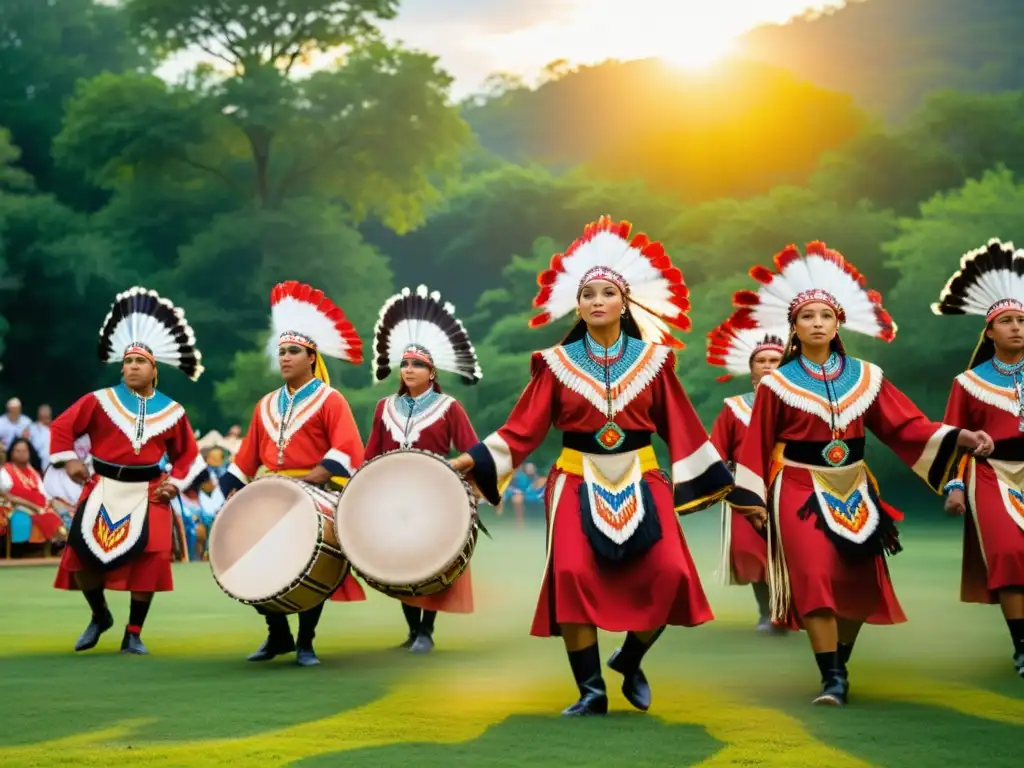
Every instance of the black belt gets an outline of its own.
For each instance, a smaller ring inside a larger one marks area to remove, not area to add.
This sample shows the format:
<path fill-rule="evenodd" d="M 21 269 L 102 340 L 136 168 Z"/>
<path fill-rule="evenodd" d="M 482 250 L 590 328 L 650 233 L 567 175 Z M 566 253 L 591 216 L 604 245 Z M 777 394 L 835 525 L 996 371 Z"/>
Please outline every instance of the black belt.
<path fill-rule="evenodd" d="M 604 453 L 611 454 L 621 454 L 642 449 L 652 444 L 652 433 L 640 430 L 623 430 L 625 438 L 620 446 L 610 450 L 605 449 L 597 440 L 596 433 L 590 432 L 575 432 L 569 431 L 563 432 L 563 448 L 574 450 L 585 453 L 598 454 Z"/>
<path fill-rule="evenodd" d="M 159 465 L 126 466 L 108 463 L 93 457 L 93 468 L 97 475 L 110 479 L 125 482 L 149 482 L 160 477 L 164 473 Z"/>
<path fill-rule="evenodd" d="M 785 443 L 783 454 L 786 459 L 799 463 L 813 466 L 828 467 L 834 466 L 825 459 L 825 449 L 834 441 L 793 441 Z M 841 440 L 847 446 L 848 454 L 840 466 L 849 465 L 864 459 L 864 451 L 865 441 L 863 437 Z"/>
<path fill-rule="evenodd" d="M 994 441 L 994 450 L 987 458 L 999 461 L 1024 461 L 1024 436 Z"/>

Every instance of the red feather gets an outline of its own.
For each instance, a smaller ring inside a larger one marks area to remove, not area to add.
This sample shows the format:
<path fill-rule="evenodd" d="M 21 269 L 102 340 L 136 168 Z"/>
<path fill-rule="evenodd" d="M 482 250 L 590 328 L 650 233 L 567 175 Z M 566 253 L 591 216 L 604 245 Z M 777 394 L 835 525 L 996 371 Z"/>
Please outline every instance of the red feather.
<path fill-rule="evenodd" d="M 729 381 L 733 379 L 732 374 L 725 374 L 717 377 L 716 381 L 720 383 L 724 383 Z"/>
<path fill-rule="evenodd" d="M 749 307 L 758 306 L 760 303 L 760 299 L 758 294 L 749 290 L 741 290 L 734 293 L 733 300 L 734 306 L 741 307 Z"/>
<path fill-rule="evenodd" d="M 801 254 L 795 245 L 788 245 L 781 251 L 774 256 L 773 260 L 777 271 L 782 272 L 788 266 L 801 258 Z"/>
<path fill-rule="evenodd" d="M 753 315 L 752 311 L 748 308 L 741 308 L 734 313 L 730 321 L 733 326 L 740 329 L 753 329 L 758 327 L 756 320 Z"/>
<path fill-rule="evenodd" d="M 752 268 L 749 272 L 750 276 L 756 281 L 762 284 L 767 285 L 774 281 L 775 275 L 771 270 L 763 266 L 759 265 Z"/>

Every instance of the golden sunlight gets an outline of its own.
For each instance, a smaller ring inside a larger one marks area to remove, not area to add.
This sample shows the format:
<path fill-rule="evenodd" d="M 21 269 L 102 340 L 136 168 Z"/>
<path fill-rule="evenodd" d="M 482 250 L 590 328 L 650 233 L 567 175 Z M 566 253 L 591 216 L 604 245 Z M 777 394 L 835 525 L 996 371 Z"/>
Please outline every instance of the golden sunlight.
<path fill-rule="evenodd" d="M 703 0 L 575 0 L 563 0 L 563 14 L 549 19 L 539 18 L 535 25 L 506 33 L 487 35 L 463 45 L 491 60 L 495 69 L 524 74 L 538 69 L 547 61 L 564 59 L 574 64 L 594 64 L 610 59 L 623 61 L 656 57 L 681 68 L 707 68 L 735 51 L 740 36 L 763 23 L 782 23 L 803 12 L 818 12 L 843 5 L 847 0 L 714 0 L 709 3 Z"/>

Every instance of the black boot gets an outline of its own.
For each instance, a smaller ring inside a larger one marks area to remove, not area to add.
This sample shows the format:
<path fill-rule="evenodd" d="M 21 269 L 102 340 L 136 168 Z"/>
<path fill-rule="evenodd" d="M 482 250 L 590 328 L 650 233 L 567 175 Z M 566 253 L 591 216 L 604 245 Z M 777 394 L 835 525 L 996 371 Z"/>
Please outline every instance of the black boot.
<path fill-rule="evenodd" d="M 633 632 L 628 632 L 622 647 L 614 652 L 607 662 L 608 667 L 622 674 L 624 678 L 621 689 L 624 696 L 630 704 L 640 711 L 647 711 L 651 704 L 652 695 L 648 681 L 640 666 L 643 657 L 665 629 L 661 627 L 646 646 Z"/>
<path fill-rule="evenodd" d="M 422 612 L 420 608 L 402 603 L 403 614 L 406 620 L 408 627 L 408 638 L 398 647 L 406 650 L 412 647 L 415 641 L 420 628 L 422 617 Z"/>
<path fill-rule="evenodd" d="M 287 615 L 256 607 L 257 612 L 264 616 L 268 631 L 268 636 L 260 648 L 249 656 L 247 660 L 253 662 L 269 661 L 279 655 L 295 652 L 296 647 L 288 623 Z"/>
<path fill-rule="evenodd" d="M 599 649 L 596 643 L 579 651 L 569 651 L 568 656 L 580 695 L 579 700 L 561 712 L 565 716 L 586 716 L 607 714 L 608 702 L 605 683 L 601 675 Z"/>
<path fill-rule="evenodd" d="M 765 583 L 753 583 L 752 586 L 759 612 L 759 619 L 756 628 L 758 632 L 767 633 L 773 633 L 774 629 L 771 619 L 770 598 L 769 586 Z"/>
<path fill-rule="evenodd" d="M 78 639 L 74 647 L 75 652 L 85 651 L 95 647 L 101 635 L 107 631 L 113 626 L 114 620 L 112 615 L 109 610 L 104 605 L 104 613 L 99 615 L 93 614 L 90 622 Z"/>
<path fill-rule="evenodd" d="M 299 614 L 299 629 L 297 641 L 297 647 L 296 664 L 306 667 L 319 665 L 321 663 L 314 650 L 313 643 L 315 636 L 315 631 L 321 616 L 324 606 L 323 602 L 313 608 Z"/>
<path fill-rule="evenodd" d="M 120 652 L 123 654 L 144 655 L 148 655 L 148 650 L 142 641 L 139 633 L 134 632 L 126 628 L 122 641 Z"/>
<path fill-rule="evenodd" d="M 1007 623 L 1014 646 L 1014 663 L 1016 671 L 1021 678 L 1024 678 L 1024 619 L 1008 619 Z"/>
<path fill-rule="evenodd" d="M 436 611 L 432 611 L 424 610 L 422 620 L 420 626 L 413 643 L 410 648 L 410 652 L 419 654 L 428 653 L 434 649 L 434 642 L 432 638 L 436 616 Z"/>
<path fill-rule="evenodd" d="M 848 695 L 849 689 L 849 677 L 848 664 L 852 655 L 854 643 L 845 643 L 839 642 L 837 648 L 837 656 L 841 673 L 845 682 L 845 688 Z"/>
<path fill-rule="evenodd" d="M 822 679 L 822 692 L 812 701 L 814 705 L 843 707 L 847 704 L 849 685 L 844 671 L 839 662 L 839 655 L 837 651 L 815 653 Z"/>

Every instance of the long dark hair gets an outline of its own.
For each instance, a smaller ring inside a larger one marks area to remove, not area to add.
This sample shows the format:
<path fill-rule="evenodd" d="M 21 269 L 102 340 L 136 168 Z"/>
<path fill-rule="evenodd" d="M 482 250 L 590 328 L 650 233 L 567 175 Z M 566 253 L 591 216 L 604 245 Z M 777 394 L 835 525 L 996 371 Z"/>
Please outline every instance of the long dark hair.
<path fill-rule="evenodd" d="M 621 318 L 620 325 L 621 331 L 626 335 L 642 341 L 642 336 L 639 328 L 627 304 L 626 311 Z M 576 322 L 568 333 L 561 342 L 563 346 L 584 338 L 587 332 L 587 326 L 585 321 L 580 316 Z"/>
<path fill-rule="evenodd" d="M 791 326 L 789 337 L 785 351 L 779 365 L 780 367 L 800 357 L 802 353 L 802 346 L 795 330 L 795 326 Z M 842 356 L 847 356 L 837 328 L 836 334 L 830 342 L 830 349 Z"/>
<path fill-rule="evenodd" d="M 26 444 L 29 454 L 29 464 L 38 472 L 42 473 L 42 464 L 38 453 L 30 441 L 24 437 L 19 437 L 12 441 L 7 450 L 7 460 L 12 462 L 12 455 L 14 450 L 17 445 L 22 444 Z"/>

